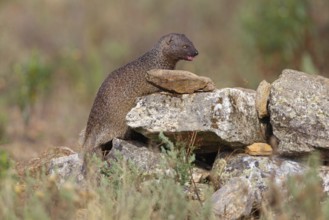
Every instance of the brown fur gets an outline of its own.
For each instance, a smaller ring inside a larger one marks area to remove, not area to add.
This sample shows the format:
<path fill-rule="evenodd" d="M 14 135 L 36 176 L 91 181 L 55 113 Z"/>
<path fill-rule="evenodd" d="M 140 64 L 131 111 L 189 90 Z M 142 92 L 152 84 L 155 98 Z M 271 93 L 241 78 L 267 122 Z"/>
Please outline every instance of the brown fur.
<path fill-rule="evenodd" d="M 174 69 L 176 64 L 180 60 L 189 60 L 198 54 L 191 41 L 182 34 L 169 34 L 164 36 L 155 44 L 153 48 L 137 59 L 112 72 L 105 80 L 102 84 L 98 92 L 91 110 L 84 136 L 83 146 L 85 151 L 92 151 L 109 143 L 116 137 L 126 139 L 131 138 L 131 133 L 126 124 L 125 119 L 126 115 L 134 105 L 136 98 L 145 95 L 159 91 L 159 89 L 145 80 L 145 75 L 148 70 L 155 69 Z"/>

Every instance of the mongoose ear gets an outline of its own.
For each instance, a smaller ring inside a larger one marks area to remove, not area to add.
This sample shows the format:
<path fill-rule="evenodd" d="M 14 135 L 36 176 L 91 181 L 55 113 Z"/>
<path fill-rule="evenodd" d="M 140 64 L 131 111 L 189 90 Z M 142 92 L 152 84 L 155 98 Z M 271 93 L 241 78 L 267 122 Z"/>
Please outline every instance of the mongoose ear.
<path fill-rule="evenodd" d="M 173 40 L 173 36 L 171 36 L 167 41 L 168 46 Z"/>

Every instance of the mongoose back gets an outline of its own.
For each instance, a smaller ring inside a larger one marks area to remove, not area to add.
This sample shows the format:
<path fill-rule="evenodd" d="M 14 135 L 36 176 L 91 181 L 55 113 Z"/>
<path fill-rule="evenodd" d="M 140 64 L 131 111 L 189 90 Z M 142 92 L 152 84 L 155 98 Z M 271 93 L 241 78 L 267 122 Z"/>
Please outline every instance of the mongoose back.
<path fill-rule="evenodd" d="M 172 33 L 164 36 L 155 44 L 153 48 L 137 59 L 123 66 L 109 74 L 99 89 L 95 99 L 90 113 L 85 131 L 84 138 L 83 147 L 86 152 L 90 152 L 100 147 L 103 151 L 114 138 L 130 139 L 131 133 L 126 124 L 125 119 L 126 115 L 134 105 L 136 98 L 145 95 L 159 91 L 159 88 L 147 82 L 145 78 L 146 72 L 152 69 L 174 69 L 178 60 L 184 60 L 191 61 L 198 53 L 191 41 L 183 34 Z"/>

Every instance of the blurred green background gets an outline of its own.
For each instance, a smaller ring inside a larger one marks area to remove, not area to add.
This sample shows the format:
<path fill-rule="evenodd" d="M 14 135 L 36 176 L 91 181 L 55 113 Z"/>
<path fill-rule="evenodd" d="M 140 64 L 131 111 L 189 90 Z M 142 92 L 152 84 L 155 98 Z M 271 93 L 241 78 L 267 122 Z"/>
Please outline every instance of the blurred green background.
<path fill-rule="evenodd" d="M 181 1 L 121 0 L 0 0 L 0 147 L 6 149 L 17 159 L 23 160 L 31 158 L 46 147 L 64 145 L 79 149 L 77 141 L 80 131 L 84 128 L 94 98 L 98 88 L 108 73 L 137 57 L 149 49 L 162 35 L 172 32 L 185 33 L 194 43 L 200 54 L 193 62 L 180 62 L 176 69 L 183 69 L 212 78 L 219 88 L 236 86 L 255 89 L 261 80 L 265 79 L 270 82 L 276 79 L 284 68 L 293 68 L 313 74 L 329 75 L 329 0 L 237 0 L 233 1 L 227 0 L 208 1 L 200 0 Z"/>

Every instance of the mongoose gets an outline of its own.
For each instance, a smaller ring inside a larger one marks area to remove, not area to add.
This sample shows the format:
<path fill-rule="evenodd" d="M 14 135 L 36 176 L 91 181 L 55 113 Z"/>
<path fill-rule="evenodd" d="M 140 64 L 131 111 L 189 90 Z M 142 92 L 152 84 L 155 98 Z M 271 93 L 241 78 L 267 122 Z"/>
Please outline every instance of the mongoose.
<path fill-rule="evenodd" d="M 94 151 L 97 149 L 108 150 L 113 138 L 130 139 L 132 134 L 125 122 L 125 118 L 127 114 L 134 105 L 136 98 L 142 96 L 159 91 L 159 88 L 147 82 L 145 78 L 147 71 L 154 69 L 174 69 L 178 60 L 184 60 L 191 61 L 198 53 L 193 44 L 184 34 L 171 33 L 162 37 L 150 50 L 140 57 L 129 63 L 110 73 L 100 87 L 93 104 L 86 127 L 84 137 L 83 147 L 86 152 Z"/>

